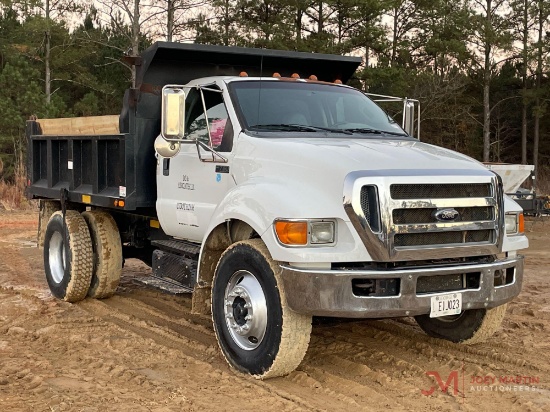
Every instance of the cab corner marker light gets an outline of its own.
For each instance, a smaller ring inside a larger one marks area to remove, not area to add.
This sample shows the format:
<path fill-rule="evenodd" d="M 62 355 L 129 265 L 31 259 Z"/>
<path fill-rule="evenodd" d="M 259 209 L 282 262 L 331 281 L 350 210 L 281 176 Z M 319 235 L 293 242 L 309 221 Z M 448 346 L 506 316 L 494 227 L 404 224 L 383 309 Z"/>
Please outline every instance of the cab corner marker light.
<path fill-rule="evenodd" d="M 519 213 L 518 226 L 518 233 L 524 233 L 524 228 L 525 224 L 524 219 L 524 215 L 523 213 Z"/>
<path fill-rule="evenodd" d="M 290 221 L 280 220 L 275 222 L 275 230 L 278 238 L 281 243 L 285 245 L 306 245 L 308 236 L 308 225 L 306 221 Z"/>
<path fill-rule="evenodd" d="M 244 71 L 242 71 L 241 73 L 240 71 L 239 77 L 248 77 L 248 73 Z"/>
<path fill-rule="evenodd" d="M 340 79 L 336 79 L 334 82 L 334 84 L 342 84 L 342 81 Z"/>

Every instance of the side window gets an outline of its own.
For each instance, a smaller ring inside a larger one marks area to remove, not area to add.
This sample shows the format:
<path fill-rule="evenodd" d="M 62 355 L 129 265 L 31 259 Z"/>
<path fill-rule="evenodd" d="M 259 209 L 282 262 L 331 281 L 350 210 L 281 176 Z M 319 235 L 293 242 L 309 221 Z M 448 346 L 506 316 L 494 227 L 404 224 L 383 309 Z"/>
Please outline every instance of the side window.
<path fill-rule="evenodd" d="M 221 151 L 230 151 L 232 144 L 232 135 L 233 131 L 221 93 L 205 90 L 203 90 L 208 121 L 210 130 L 213 149 Z M 209 146 L 209 139 L 204 110 L 199 90 L 193 89 L 189 93 L 186 102 L 187 111 L 186 116 L 186 139 L 196 139 Z"/>

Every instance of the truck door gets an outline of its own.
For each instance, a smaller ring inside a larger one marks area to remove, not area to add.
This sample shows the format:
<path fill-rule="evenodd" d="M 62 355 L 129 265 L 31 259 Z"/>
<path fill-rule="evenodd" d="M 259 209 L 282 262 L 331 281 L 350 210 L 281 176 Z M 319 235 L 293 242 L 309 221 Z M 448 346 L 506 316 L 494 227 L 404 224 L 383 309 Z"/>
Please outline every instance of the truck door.
<path fill-rule="evenodd" d="M 179 153 L 170 159 L 159 156 L 157 168 L 157 211 L 162 228 L 169 235 L 197 242 L 202 241 L 214 211 L 234 182 L 230 174 L 232 145 L 234 130 L 220 91 L 202 90 L 205 105 L 203 106 L 200 90 L 190 89 L 186 99 L 186 117 L 185 121 L 186 139 L 192 141 L 196 139 L 211 147 L 229 160 L 225 163 L 202 148 L 200 157 L 195 143 L 181 144 Z M 210 89 L 217 89 L 217 86 L 209 86 Z M 210 129 L 210 138 L 208 132 L 207 121 Z"/>

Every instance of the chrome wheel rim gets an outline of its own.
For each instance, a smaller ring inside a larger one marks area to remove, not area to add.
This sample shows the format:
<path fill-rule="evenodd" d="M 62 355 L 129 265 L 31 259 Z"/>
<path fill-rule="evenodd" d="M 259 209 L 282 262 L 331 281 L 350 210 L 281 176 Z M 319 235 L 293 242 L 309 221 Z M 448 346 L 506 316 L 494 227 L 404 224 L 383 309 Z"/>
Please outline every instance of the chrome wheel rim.
<path fill-rule="evenodd" d="M 65 248 L 63 240 L 63 236 L 59 232 L 55 232 L 52 236 L 50 240 L 49 247 L 49 264 L 51 276 L 55 283 L 60 283 L 63 279 L 65 271 L 66 265 Z"/>
<path fill-rule="evenodd" d="M 265 335 L 267 324 L 267 307 L 265 295 L 261 286 L 257 278 L 252 273 L 242 270 L 234 273 L 231 277 L 225 290 L 224 299 L 224 315 L 229 333 L 234 342 L 243 350 L 254 350 L 260 345 Z"/>

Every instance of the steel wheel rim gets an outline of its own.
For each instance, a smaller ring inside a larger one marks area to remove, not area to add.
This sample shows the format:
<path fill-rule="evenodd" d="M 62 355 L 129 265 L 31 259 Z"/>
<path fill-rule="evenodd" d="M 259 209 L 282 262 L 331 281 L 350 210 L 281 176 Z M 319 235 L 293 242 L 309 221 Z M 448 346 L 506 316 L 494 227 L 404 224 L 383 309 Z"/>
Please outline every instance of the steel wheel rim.
<path fill-rule="evenodd" d="M 265 295 L 261 286 L 257 278 L 249 271 L 240 270 L 234 273 L 231 277 L 225 290 L 224 299 L 224 315 L 229 333 L 234 342 L 243 350 L 254 350 L 260 345 L 265 335 L 267 327 L 267 307 Z"/>
<path fill-rule="evenodd" d="M 49 264 L 51 276 L 54 282 L 59 284 L 63 279 L 65 272 L 66 263 L 65 252 L 65 248 L 63 240 L 63 236 L 59 232 L 55 232 L 52 236 L 49 243 Z"/>

